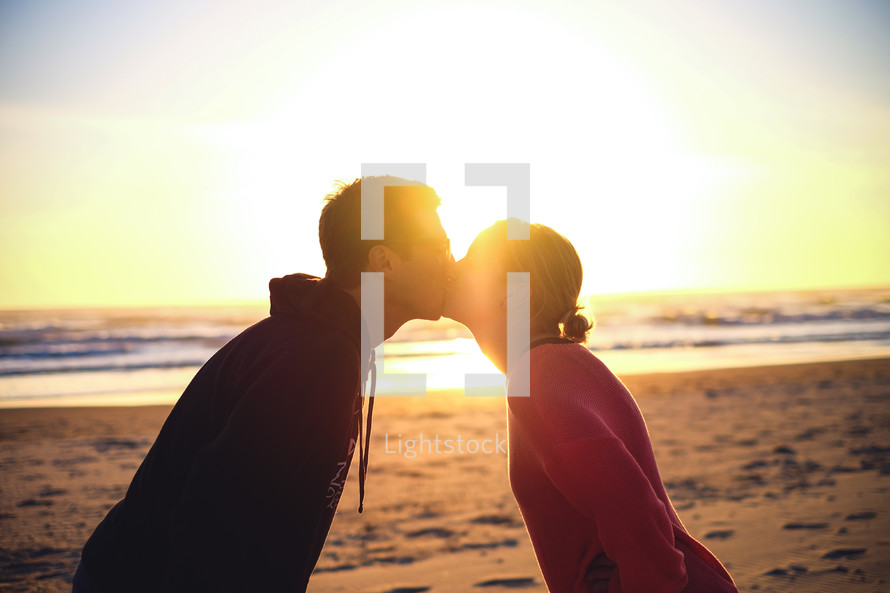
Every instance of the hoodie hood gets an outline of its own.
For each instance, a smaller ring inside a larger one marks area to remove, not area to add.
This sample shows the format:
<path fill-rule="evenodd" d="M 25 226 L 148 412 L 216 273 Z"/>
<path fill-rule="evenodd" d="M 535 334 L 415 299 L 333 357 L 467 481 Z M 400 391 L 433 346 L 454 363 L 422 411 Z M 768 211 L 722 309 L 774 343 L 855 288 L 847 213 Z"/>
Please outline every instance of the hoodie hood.
<path fill-rule="evenodd" d="M 324 279 L 311 275 L 298 273 L 271 280 L 269 284 L 270 294 L 270 312 L 272 316 L 280 315 L 298 317 L 308 317 L 325 324 L 342 333 L 355 345 L 356 349 L 360 351 L 361 335 L 364 325 L 359 307 L 351 295 L 330 285 Z"/>
<path fill-rule="evenodd" d="M 359 307 L 351 295 L 331 285 L 324 279 L 311 275 L 299 273 L 272 279 L 269 284 L 270 294 L 270 315 L 278 315 L 311 318 L 330 327 L 350 340 L 360 354 L 361 365 L 361 404 L 358 408 L 358 427 L 360 498 L 358 512 L 362 512 L 368 461 L 368 457 L 376 380 L 376 368 L 373 349 L 369 352 L 361 352 L 362 334 L 368 331 Z M 369 401 L 368 408 L 367 426 L 365 429 L 362 410 L 366 397 Z M 366 392 L 369 370 L 371 378 L 370 392 Z"/>

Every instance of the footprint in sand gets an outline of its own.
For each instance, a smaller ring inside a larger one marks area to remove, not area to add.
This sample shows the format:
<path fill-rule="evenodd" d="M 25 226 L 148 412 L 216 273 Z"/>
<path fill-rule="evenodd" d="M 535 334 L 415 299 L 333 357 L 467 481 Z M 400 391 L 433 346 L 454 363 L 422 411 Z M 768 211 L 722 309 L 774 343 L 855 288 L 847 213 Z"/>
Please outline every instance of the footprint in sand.
<path fill-rule="evenodd" d="M 734 530 L 719 530 L 717 531 L 712 531 L 704 535 L 705 539 L 714 539 L 724 541 L 730 538 L 735 534 Z"/>
<path fill-rule="evenodd" d="M 61 468 L 68 468 L 74 465 L 78 465 L 86 463 L 92 463 L 100 460 L 96 457 L 90 456 L 78 456 L 80 457 L 55 459 L 51 462 L 53 466 Z"/>
<path fill-rule="evenodd" d="M 20 508 L 24 507 L 45 506 L 49 506 L 53 505 L 53 501 L 49 500 L 39 500 L 31 498 L 18 502 L 16 506 Z"/>
<path fill-rule="evenodd" d="M 792 565 L 787 568 L 777 568 L 764 573 L 765 576 L 785 576 L 803 574 L 808 572 L 808 568 L 804 566 L 796 565 Z"/>
<path fill-rule="evenodd" d="M 67 494 L 68 491 L 64 489 L 54 488 L 50 486 L 46 486 L 39 492 L 38 496 L 43 497 L 49 497 L 62 495 Z"/>
<path fill-rule="evenodd" d="M 98 453 L 105 453 L 112 449 L 137 450 L 150 444 L 150 442 L 146 440 L 140 440 L 108 438 L 94 440 L 91 444 Z"/>
<path fill-rule="evenodd" d="M 453 549 L 455 551 L 463 549 L 474 550 L 478 550 L 495 549 L 499 547 L 516 547 L 519 542 L 515 539 L 506 539 L 499 542 L 475 543 L 468 543 Z"/>
<path fill-rule="evenodd" d="M 850 514 L 846 516 L 845 521 L 854 521 L 869 520 L 873 519 L 877 517 L 877 513 L 869 511 L 865 511 L 867 512 L 862 512 Z"/>
<path fill-rule="evenodd" d="M 783 526 L 782 529 L 789 530 L 802 530 L 821 529 L 825 529 L 829 527 L 829 523 L 788 523 Z"/>
<path fill-rule="evenodd" d="M 842 558 L 851 559 L 856 558 L 866 553 L 867 549 L 836 549 L 822 556 L 823 559 L 838 559 Z"/>
<path fill-rule="evenodd" d="M 517 578 L 499 578 L 491 579 L 474 584 L 474 587 L 493 587 L 516 588 L 521 588 L 532 587 L 536 585 L 534 577 L 519 577 Z"/>
<path fill-rule="evenodd" d="M 469 523 L 488 525 L 501 525 L 512 526 L 516 525 L 516 521 L 512 517 L 501 515 L 485 515 L 474 518 Z"/>
<path fill-rule="evenodd" d="M 430 511 L 425 511 L 415 516 L 416 519 L 427 519 L 436 518 L 440 516 L 438 513 Z"/>
<path fill-rule="evenodd" d="M 405 537 L 414 538 L 428 536 L 439 538 L 447 538 L 453 536 L 456 532 L 442 528 L 427 528 L 407 533 Z"/>

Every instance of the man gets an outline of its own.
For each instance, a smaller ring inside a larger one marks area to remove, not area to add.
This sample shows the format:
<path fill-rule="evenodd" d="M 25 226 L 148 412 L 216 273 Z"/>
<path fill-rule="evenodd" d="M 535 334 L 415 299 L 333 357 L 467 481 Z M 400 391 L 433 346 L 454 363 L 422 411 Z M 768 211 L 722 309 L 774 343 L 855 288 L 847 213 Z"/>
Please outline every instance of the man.
<path fill-rule="evenodd" d="M 85 545 L 74 583 L 74 592 L 205 591 L 304 591 L 321 551 L 336 510 L 357 440 L 361 452 L 362 392 L 368 368 L 369 352 L 361 352 L 362 332 L 381 320 L 363 319 L 361 309 L 361 272 L 380 272 L 384 279 L 383 340 L 389 337 L 404 323 L 413 318 L 439 319 L 452 258 L 448 239 L 436 211 L 441 200 L 429 186 L 393 177 L 367 177 L 343 186 L 327 198 L 319 222 L 319 238 L 327 270 L 324 280 L 299 273 L 270 281 L 271 315 L 234 338 L 201 368 L 172 410 L 123 499 L 104 518 Z M 384 190 L 384 241 L 361 241 L 361 192 Z M 360 463 L 362 483 L 368 459 L 363 456 Z"/>

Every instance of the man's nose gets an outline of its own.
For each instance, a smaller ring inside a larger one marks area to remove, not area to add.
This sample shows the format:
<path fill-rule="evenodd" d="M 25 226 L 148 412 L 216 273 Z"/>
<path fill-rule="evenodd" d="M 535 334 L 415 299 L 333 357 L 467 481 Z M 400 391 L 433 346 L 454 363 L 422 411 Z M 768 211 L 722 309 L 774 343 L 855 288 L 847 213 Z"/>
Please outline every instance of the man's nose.
<path fill-rule="evenodd" d="M 450 281 L 454 280 L 457 276 L 457 270 L 456 261 L 453 255 L 454 254 L 450 254 L 448 260 L 445 265 L 445 272 L 447 280 Z"/>

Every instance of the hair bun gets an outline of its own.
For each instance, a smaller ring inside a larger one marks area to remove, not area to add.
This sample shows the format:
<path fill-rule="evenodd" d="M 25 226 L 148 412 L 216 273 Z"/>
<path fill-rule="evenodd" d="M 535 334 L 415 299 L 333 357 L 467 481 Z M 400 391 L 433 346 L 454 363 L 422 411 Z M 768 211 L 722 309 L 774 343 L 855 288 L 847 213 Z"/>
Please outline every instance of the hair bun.
<path fill-rule="evenodd" d="M 587 341 L 589 331 L 593 328 L 593 323 L 587 317 L 580 313 L 581 307 L 576 306 L 571 309 L 561 318 L 560 323 L 562 333 L 561 337 L 565 338 L 577 343 L 583 343 Z"/>

